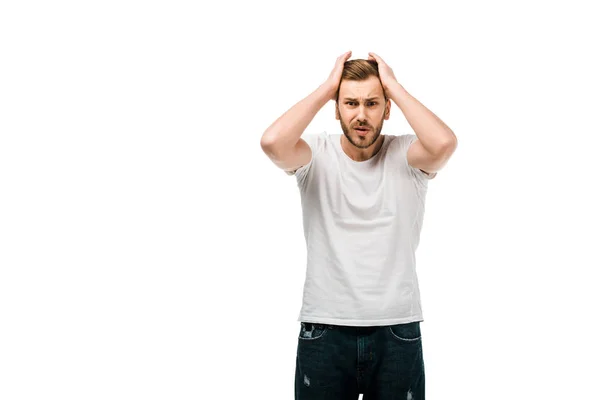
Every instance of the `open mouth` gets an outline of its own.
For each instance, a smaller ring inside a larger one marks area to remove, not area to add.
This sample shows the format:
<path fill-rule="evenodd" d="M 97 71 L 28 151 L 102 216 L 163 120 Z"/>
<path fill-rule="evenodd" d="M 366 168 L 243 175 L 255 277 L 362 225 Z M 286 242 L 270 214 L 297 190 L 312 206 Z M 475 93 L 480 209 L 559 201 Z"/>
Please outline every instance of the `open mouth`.
<path fill-rule="evenodd" d="M 357 133 L 362 136 L 364 136 L 371 130 L 368 128 L 354 128 Z"/>

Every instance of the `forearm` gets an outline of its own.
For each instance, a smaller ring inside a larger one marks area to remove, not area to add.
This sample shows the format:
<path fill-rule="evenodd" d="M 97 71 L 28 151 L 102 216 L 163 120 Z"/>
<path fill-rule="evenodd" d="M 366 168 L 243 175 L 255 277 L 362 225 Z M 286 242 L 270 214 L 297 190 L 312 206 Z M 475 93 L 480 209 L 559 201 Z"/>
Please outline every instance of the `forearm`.
<path fill-rule="evenodd" d="M 396 82 L 386 89 L 390 98 L 394 101 L 401 110 L 423 146 L 426 149 L 431 153 L 435 154 L 442 151 L 455 142 L 456 138 L 451 129 L 439 118 L 405 90 L 400 84 Z"/>
<path fill-rule="evenodd" d="M 261 141 L 263 148 L 268 148 L 275 152 L 280 151 L 285 151 L 293 148 L 299 140 L 302 134 L 318 112 L 332 97 L 332 88 L 325 84 L 322 84 L 312 93 L 289 109 L 272 124 L 267 129 L 263 134 Z"/>

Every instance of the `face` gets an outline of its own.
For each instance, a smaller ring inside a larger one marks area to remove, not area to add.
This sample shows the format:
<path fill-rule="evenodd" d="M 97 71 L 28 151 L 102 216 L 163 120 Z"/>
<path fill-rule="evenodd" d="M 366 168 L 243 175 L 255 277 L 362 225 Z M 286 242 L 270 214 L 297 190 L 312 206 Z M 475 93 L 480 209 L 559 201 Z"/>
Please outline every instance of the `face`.
<path fill-rule="evenodd" d="M 336 107 L 336 119 L 340 120 L 341 126 L 345 136 L 352 145 L 361 149 L 366 149 L 375 143 L 380 135 L 384 119 L 389 119 L 389 115 L 391 102 L 388 98 L 387 103 L 384 98 L 384 92 L 379 79 L 375 76 L 371 76 L 367 80 L 359 81 L 343 80 L 340 84 L 338 101 Z"/>

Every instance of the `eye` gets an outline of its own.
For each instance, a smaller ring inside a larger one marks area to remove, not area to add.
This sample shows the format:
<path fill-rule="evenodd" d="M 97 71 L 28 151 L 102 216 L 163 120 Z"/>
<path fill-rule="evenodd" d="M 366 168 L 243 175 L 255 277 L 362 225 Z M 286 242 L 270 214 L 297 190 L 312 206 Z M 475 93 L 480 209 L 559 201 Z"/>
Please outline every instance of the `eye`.
<path fill-rule="evenodd" d="M 374 102 L 370 102 L 370 104 L 376 105 L 378 103 Z"/>
<path fill-rule="evenodd" d="M 345 103 L 351 105 L 355 103 L 353 102 L 349 101 L 351 102 L 349 102 Z"/>

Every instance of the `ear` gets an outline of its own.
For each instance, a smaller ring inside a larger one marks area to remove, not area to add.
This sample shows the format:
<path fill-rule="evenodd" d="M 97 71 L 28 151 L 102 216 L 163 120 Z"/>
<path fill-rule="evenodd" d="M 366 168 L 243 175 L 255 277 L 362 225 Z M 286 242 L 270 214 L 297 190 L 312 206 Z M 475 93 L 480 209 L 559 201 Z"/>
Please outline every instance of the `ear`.
<path fill-rule="evenodd" d="M 387 120 L 388 120 L 390 116 L 391 106 L 391 99 L 388 98 L 387 102 L 386 103 L 384 114 L 384 119 Z"/>
<path fill-rule="evenodd" d="M 335 107 L 335 116 L 336 120 L 340 120 L 339 110 L 338 106 L 338 102 L 336 100 Z"/>

